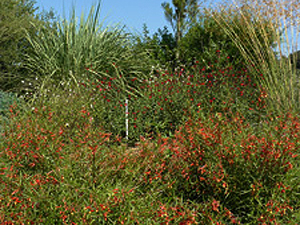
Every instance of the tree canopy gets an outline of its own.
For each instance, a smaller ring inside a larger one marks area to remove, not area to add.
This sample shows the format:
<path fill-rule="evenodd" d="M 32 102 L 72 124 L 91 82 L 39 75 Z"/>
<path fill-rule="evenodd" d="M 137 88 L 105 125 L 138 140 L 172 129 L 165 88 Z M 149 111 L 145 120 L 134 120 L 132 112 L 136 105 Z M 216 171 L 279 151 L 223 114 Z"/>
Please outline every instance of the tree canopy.
<path fill-rule="evenodd" d="M 198 0 L 172 0 L 172 6 L 170 5 L 171 4 L 166 2 L 162 3 L 162 8 L 163 8 L 166 19 L 171 25 L 175 34 L 176 46 L 177 48 L 178 46 L 180 41 L 184 34 L 190 26 L 196 22 L 197 20 L 197 16 L 199 12 L 199 9 Z M 176 49 L 176 57 L 178 61 L 180 57 L 180 53 L 178 49 Z"/>
<path fill-rule="evenodd" d="M 35 0 L 1 0 L 0 3 L 0 85 L 1 89 L 6 90 L 11 89 L 14 85 L 15 80 L 21 72 L 22 62 L 22 56 L 24 52 L 28 50 L 29 46 L 28 42 L 26 38 L 27 33 L 35 33 L 36 31 L 35 26 L 32 24 L 46 25 L 50 20 L 55 18 L 53 11 L 48 12 L 44 12 L 38 13 L 38 9 L 35 5 Z"/>

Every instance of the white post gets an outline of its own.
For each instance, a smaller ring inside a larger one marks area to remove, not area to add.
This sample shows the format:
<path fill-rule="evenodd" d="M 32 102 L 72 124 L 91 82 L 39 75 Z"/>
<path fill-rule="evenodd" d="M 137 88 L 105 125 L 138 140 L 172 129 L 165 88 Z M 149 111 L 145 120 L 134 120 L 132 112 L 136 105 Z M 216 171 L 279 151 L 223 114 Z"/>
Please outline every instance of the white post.
<path fill-rule="evenodd" d="M 125 102 L 125 115 L 126 119 L 125 119 L 126 133 L 126 138 L 128 141 L 128 99 L 126 99 Z"/>

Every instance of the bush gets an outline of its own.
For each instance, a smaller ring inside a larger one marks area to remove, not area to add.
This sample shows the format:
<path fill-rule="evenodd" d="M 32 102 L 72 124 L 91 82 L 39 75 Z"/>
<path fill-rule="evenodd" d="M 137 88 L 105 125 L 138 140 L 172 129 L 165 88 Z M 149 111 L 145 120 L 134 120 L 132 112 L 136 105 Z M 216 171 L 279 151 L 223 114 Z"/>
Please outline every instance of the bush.
<path fill-rule="evenodd" d="M 10 110 L 9 112 L 10 106 L 20 104 L 21 102 L 21 100 L 15 95 L 17 94 L 0 91 L 0 122 L 1 120 L 0 130 L 1 134 L 3 131 L 3 127 L 8 122 L 10 115 Z"/>
<path fill-rule="evenodd" d="M 104 78 L 96 80 L 86 80 L 81 83 L 82 95 L 86 96 L 86 102 L 90 102 L 90 107 L 95 120 L 103 126 L 106 130 L 114 135 L 125 137 L 126 133 L 125 121 L 128 119 L 129 125 L 129 141 L 138 143 L 140 136 L 148 137 L 155 136 L 159 133 L 165 136 L 169 136 L 191 116 L 195 118 L 203 118 L 215 113 L 224 112 L 226 117 L 230 117 L 237 112 L 243 112 L 245 116 L 253 124 L 258 124 L 260 120 L 264 117 L 266 94 L 260 86 L 252 80 L 251 74 L 245 69 L 241 70 L 235 70 L 231 64 L 227 55 L 220 52 L 216 52 L 217 61 L 206 66 L 200 62 L 191 68 L 183 69 L 174 73 L 170 73 L 167 71 L 156 71 L 150 78 L 141 80 L 137 76 L 128 81 L 128 85 L 136 88 L 127 90 L 120 89 L 121 78 Z M 126 98 L 128 101 L 128 114 L 125 115 L 125 104 Z M 96 71 L 88 71 L 91 72 L 96 73 Z M 89 98 L 94 100 L 88 101 Z"/>
<path fill-rule="evenodd" d="M 0 217 L 1 223 L 40 223 L 51 224 L 55 223 L 114 224 L 131 224 L 135 223 L 154 224 L 158 223 L 207 224 L 215 223 L 232 224 L 258 224 L 263 223 L 284 224 L 298 222 L 297 215 L 300 208 L 298 199 L 299 187 L 299 163 L 297 158 L 299 154 L 299 117 L 288 114 L 275 119 L 271 118 L 260 124 L 259 133 L 241 114 L 237 114 L 230 120 L 220 114 L 198 119 L 192 118 L 177 129 L 172 137 L 166 138 L 158 134 L 158 139 L 151 141 L 142 139 L 138 147 L 131 149 L 112 145 L 111 135 L 103 130 L 100 126 L 94 127 L 90 120 L 92 115 L 88 109 L 73 109 L 73 126 L 66 125 L 66 116 L 70 113 L 58 107 L 54 108 L 53 104 L 39 106 L 21 115 L 16 107 L 12 107 L 11 123 L 6 128 L 4 141 L 0 143 L 0 171 L 2 175 L 0 179 L 1 196 Z"/>
<path fill-rule="evenodd" d="M 296 224 L 300 222 L 299 185 L 300 122 L 298 113 L 268 114 L 269 93 L 252 76 L 250 67 L 235 70 L 228 55 L 216 50 L 215 60 L 207 65 L 197 62 L 190 68 L 181 68 L 174 72 L 157 70 L 148 78 L 141 70 L 134 70 L 134 54 L 124 45 L 112 54 L 117 57 L 119 53 L 127 52 L 129 57 L 121 58 L 116 62 L 106 60 L 107 53 L 98 61 L 80 52 L 82 46 L 90 46 L 90 39 L 80 39 L 80 34 L 96 34 L 93 28 L 94 21 L 91 16 L 87 23 L 83 23 L 86 29 L 80 29 L 70 44 L 64 41 L 75 29 L 74 24 L 63 23 L 66 29 L 60 29 L 60 42 L 65 48 L 75 43 L 86 43 L 77 47 L 79 58 L 75 58 L 71 48 L 57 49 L 61 57 L 48 64 L 42 58 L 54 49 L 49 48 L 47 54 L 36 52 L 28 58 L 42 64 L 28 81 L 36 92 L 29 110 L 23 110 L 22 101 L 7 108 L 13 100 L 9 100 L 3 112 L 10 121 L 3 128 L 4 134 L 0 143 L 0 224 L 189 224 Z M 129 120 L 129 141 L 136 144 L 134 148 L 121 144 L 126 133 L 125 119 Z M 43 42 L 56 43 L 56 33 L 51 37 L 44 36 Z M 113 35 L 114 43 L 105 50 L 119 46 L 119 39 Z M 37 74 L 43 75 L 43 71 L 48 71 L 43 79 L 35 79 Z M 32 85 L 32 78 L 42 86 Z M 93 65 L 84 68 L 90 59 Z M 13 95 L 5 93 L 8 97 L 13 99 Z M 44 44 L 36 41 L 34 45 Z M 128 106 L 128 115 L 124 112 Z M 266 74 L 261 74 L 262 80 Z M 97 54 L 99 49 L 94 49 Z"/>
<path fill-rule="evenodd" d="M 144 142 L 144 148 L 140 153 L 140 157 L 146 157 L 147 164 L 138 164 L 144 168 L 143 178 L 146 184 L 161 191 L 161 197 L 166 202 L 178 198 L 185 202 L 190 202 L 203 209 L 196 215 L 204 225 L 205 221 L 222 222 L 226 224 L 261 224 L 265 223 L 276 224 L 284 224 L 298 222 L 295 218 L 300 206 L 298 200 L 299 182 L 291 182 L 299 177 L 299 163 L 297 159 L 300 148 L 298 139 L 299 131 L 299 117 L 295 117 L 289 114 L 265 122 L 261 125 L 259 133 L 248 123 L 242 115 L 237 114 L 234 119 L 230 122 L 220 115 L 200 120 L 191 120 L 175 132 L 174 138 L 160 138 L 155 149 Z"/>
<path fill-rule="evenodd" d="M 211 18 L 211 15 L 205 15 L 202 20 L 192 26 L 185 35 L 182 39 L 179 44 L 179 48 L 181 52 L 181 56 L 184 60 L 186 65 L 192 64 L 197 60 L 201 61 L 207 66 L 213 63 L 217 60 L 219 60 L 218 54 L 215 54 L 218 50 L 230 57 L 230 61 L 235 69 L 241 69 L 246 66 L 243 65 L 240 52 L 228 35 L 221 29 L 220 25 Z"/>

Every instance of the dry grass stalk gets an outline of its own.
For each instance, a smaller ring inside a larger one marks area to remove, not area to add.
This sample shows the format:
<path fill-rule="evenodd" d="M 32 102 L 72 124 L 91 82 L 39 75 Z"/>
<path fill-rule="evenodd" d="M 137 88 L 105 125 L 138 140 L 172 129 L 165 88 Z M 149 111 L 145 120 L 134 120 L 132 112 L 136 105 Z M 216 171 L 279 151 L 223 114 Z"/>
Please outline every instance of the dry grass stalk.
<path fill-rule="evenodd" d="M 286 56 L 297 50 L 297 43 L 299 32 L 299 23 L 300 7 L 299 0 L 256 0 L 251 2 L 244 0 L 238 0 L 229 5 L 221 4 L 213 10 L 205 11 L 209 14 L 212 15 L 214 19 L 224 30 L 228 34 L 239 49 L 244 60 L 254 67 L 251 73 L 256 73 L 256 77 L 258 77 L 263 87 L 267 88 L 269 99 L 269 111 L 276 111 L 281 113 L 287 110 L 299 111 L 300 107 L 300 98 L 298 77 L 296 71 L 296 64 L 292 64 L 290 60 L 287 60 Z M 263 79 L 260 78 L 259 74 L 263 74 Z"/>

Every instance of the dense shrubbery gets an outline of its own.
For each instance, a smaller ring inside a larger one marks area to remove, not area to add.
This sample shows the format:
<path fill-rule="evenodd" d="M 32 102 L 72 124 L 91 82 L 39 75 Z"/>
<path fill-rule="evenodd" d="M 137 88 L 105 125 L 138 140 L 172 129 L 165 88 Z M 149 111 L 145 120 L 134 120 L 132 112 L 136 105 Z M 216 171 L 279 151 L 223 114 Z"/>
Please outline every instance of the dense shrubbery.
<path fill-rule="evenodd" d="M 195 118 L 207 117 L 212 114 L 222 112 L 225 116 L 229 118 L 235 113 L 242 110 L 245 116 L 253 124 L 257 123 L 266 114 L 264 101 L 266 94 L 260 86 L 252 80 L 253 78 L 247 69 L 239 70 L 234 69 L 230 62 L 229 57 L 223 57 L 219 50 L 215 53 L 219 60 L 214 63 L 206 67 L 204 63 L 198 62 L 191 68 L 183 69 L 177 72 L 157 71 L 148 79 L 141 80 L 134 76 L 130 81 L 130 85 L 136 87 L 131 94 L 127 93 L 119 87 L 120 78 L 107 78 L 95 80 L 87 80 L 81 83 L 83 90 L 81 95 L 92 96 L 91 101 L 89 106 L 92 114 L 96 120 L 102 121 L 102 126 L 115 135 L 125 136 L 125 119 L 129 118 L 129 139 L 135 142 L 139 140 L 140 136 L 149 137 L 154 134 L 160 133 L 167 136 L 172 133 L 183 123 L 192 116 Z M 128 101 L 129 115 L 125 114 L 125 104 L 126 98 Z M 96 71 L 89 69 L 87 73 L 87 78 L 89 73 L 96 73 Z"/>
<path fill-rule="evenodd" d="M 17 110 L 13 108 L 12 121 L 6 131 L 6 136 L 1 157 L 1 203 L 0 214 L 1 222 L 36 223 L 64 223 L 97 224 L 108 223 L 131 224 L 137 222 L 145 224 L 173 223 L 193 224 L 197 222 L 201 224 L 215 223 L 232 224 L 263 224 L 264 222 L 284 224 L 295 221 L 300 208 L 298 197 L 300 187 L 298 181 L 299 165 L 297 158 L 299 151 L 299 118 L 289 114 L 262 123 L 259 132 L 241 115 L 237 114 L 229 121 L 222 113 L 203 119 L 190 118 L 169 138 L 159 136 L 155 141 L 143 140 L 135 150 L 117 146 L 110 140 L 111 135 L 100 128 L 92 125 L 90 111 L 84 108 L 72 112 L 77 116 L 72 126 L 66 125 L 60 114 L 49 106 L 45 106 L 34 109 L 25 116 L 19 116 Z"/>
<path fill-rule="evenodd" d="M 131 49 L 120 30 L 100 32 L 104 44 L 112 40 L 110 45 L 88 52 L 79 49 L 94 46 L 98 33 L 92 28 L 96 21 L 92 10 L 89 19 L 81 21 L 85 28 L 73 33 L 74 23 L 62 22 L 60 32 L 48 31 L 52 34 L 38 43 L 38 36 L 32 39 L 32 52 L 27 55 L 27 69 L 32 69 L 29 76 L 20 77 L 21 82 L 20 93 L 27 88 L 26 103 L 12 94 L 0 93 L 0 116 L 10 119 L 3 128 L 0 146 L 0 224 L 7 224 L 211 224 L 298 224 L 300 220 L 299 187 L 300 119 L 296 109 L 273 111 L 276 102 L 265 82 L 269 80 L 269 74 L 261 73 L 256 65 L 235 68 L 235 62 L 230 59 L 230 53 L 211 48 L 212 62 L 195 61 L 193 65 L 167 69 L 145 67 L 143 63 L 152 61 L 143 52 L 145 47 L 137 46 Z M 49 64 L 44 59 L 51 55 L 51 49 L 38 54 L 38 46 L 50 47 L 56 46 L 57 54 Z M 68 43 L 63 39 L 74 33 L 72 42 Z M 67 50 L 57 47 L 58 43 L 71 47 Z M 101 49 L 103 58 L 93 58 Z M 128 137 L 126 137 L 126 118 L 129 123 Z M 34 70 L 35 64 L 40 69 Z M 41 37 L 47 32 L 43 30 Z M 128 114 L 124 113 L 128 106 Z M 95 41 L 89 42 L 89 37 Z"/>
<path fill-rule="evenodd" d="M 10 106 L 13 105 L 18 105 L 22 103 L 22 100 L 18 98 L 16 94 L 12 93 L 8 93 L 6 92 L 0 91 L 0 120 L 1 122 L 0 127 L 0 131 L 3 132 L 3 126 L 8 123 L 10 115 Z"/>
<path fill-rule="evenodd" d="M 20 101 L 14 93 L 9 93 L 0 91 L 0 112 L 1 116 L 8 117 L 9 115 L 9 111 L 10 105 L 17 104 L 21 103 L 20 102 Z"/>

